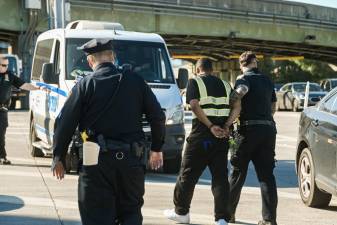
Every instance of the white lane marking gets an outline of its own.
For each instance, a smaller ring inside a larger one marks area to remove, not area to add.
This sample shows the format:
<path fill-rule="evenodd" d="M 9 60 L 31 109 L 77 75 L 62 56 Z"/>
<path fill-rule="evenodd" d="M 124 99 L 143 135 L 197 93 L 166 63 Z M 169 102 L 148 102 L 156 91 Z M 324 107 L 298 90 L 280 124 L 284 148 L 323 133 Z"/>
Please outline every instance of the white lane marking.
<path fill-rule="evenodd" d="M 297 138 L 296 138 L 289 136 L 277 134 L 277 138 L 285 139 L 288 140 L 297 142 Z"/>

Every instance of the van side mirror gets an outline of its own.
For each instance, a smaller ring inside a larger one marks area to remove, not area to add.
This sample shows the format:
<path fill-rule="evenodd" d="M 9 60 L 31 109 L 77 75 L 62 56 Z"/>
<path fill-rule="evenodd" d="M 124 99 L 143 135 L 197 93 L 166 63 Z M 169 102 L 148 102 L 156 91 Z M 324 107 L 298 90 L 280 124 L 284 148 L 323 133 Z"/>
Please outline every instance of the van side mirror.
<path fill-rule="evenodd" d="M 45 83 L 52 84 L 58 84 L 58 76 L 55 74 L 54 65 L 53 63 L 44 63 L 42 67 L 41 77 L 43 82 Z"/>
<path fill-rule="evenodd" d="M 188 74 L 188 70 L 184 68 L 180 68 L 178 72 L 178 77 L 177 82 L 179 89 L 185 89 L 187 85 L 189 76 Z"/>

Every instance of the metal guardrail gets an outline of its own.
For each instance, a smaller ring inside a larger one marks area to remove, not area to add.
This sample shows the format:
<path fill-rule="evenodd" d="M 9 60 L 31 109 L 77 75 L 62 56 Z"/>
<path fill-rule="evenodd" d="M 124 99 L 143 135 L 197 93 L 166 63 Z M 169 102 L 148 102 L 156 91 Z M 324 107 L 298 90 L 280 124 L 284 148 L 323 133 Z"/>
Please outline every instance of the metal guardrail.
<path fill-rule="evenodd" d="M 255 18 L 262 21 L 278 21 L 282 20 L 286 23 L 296 23 L 308 26 L 337 28 L 337 9 L 316 6 L 280 0 L 95 0 L 70 0 L 70 2 L 80 6 L 80 3 L 84 3 L 86 2 L 93 7 L 105 7 L 109 4 L 111 8 L 130 10 L 144 9 L 145 10 L 155 10 L 158 14 L 162 11 L 166 13 L 179 15 L 184 14 L 188 15 L 187 10 L 193 11 L 193 16 L 198 16 L 199 11 L 201 17 L 216 17 L 218 16 L 235 18 L 242 17 Z"/>

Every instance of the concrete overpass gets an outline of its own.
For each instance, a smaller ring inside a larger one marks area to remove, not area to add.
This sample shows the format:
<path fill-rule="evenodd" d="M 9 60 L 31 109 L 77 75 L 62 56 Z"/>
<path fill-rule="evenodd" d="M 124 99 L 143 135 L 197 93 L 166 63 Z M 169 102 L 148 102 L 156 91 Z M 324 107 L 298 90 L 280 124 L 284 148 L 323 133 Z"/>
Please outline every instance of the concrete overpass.
<path fill-rule="evenodd" d="M 337 9 L 290 2 L 278 0 L 69 0 L 71 21 L 82 19 L 120 22 L 129 30 L 144 32 L 153 32 L 161 34 L 165 39 L 173 56 L 179 57 L 208 56 L 219 62 L 218 69 L 222 71 L 237 68 L 233 59 L 244 50 L 252 50 L 267 57 L 272 56 L 303 56 L 310 59 L 315 59 L 337 64 Z M 11 40 L 15 47 L 20 43 L 17 50 L 21 49 L 22 43 L 15 40 L 20 34 L 25 35 L 24 30 L 34 27 L 41 31 L 46 30 L 48 16 L 44 9 L 32 11 L 25 10 L 21 0 L 5 0 L 0 2 L 0 40 Z M 44 6 L 46 1 L 42 0 Z"/>

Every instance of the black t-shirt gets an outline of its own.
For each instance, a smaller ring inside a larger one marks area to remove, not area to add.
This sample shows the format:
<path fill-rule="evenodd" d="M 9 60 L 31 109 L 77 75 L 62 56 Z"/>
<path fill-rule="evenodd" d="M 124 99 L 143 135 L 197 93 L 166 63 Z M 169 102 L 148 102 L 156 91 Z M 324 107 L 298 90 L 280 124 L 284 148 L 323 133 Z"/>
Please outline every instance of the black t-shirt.
<path fill-rule="evenodd" d="M 0 73 L 0 104 L 7 104 L 11 98 L 12 86 L 15 86 L 16 88 L 20 88 L 25 82 L 10 72 L 5 72 L 7 73 Z"/>
<path fill-rule="evenodd" d="M 236 89 L 240 84 L 245 85 L 249 88 L 248 93 L 243 97 L 241 102 L 242 108 L 240 118 L 241 121 L 252 120 L 266 120 L 273 121 L 271 106 L 273 102 L 276 102 L 276 96 L 273 83 L 270 78 L 264 75 L 260 74 L 257 69 L 253 69 L 246 72 L 237 79 L 235 86 Z"/>
<path fill-rule="evenodd" d="M 219 97 L 227 97 L 227 93 L 222 80 L 215 76 L 211 75 L 204 75 L 199 77 L 201 77 L 206 87 L 208 96 Z M 192 121 L 192 129 L 189 137 L 213 137 L 213 136 L 208 127 L 201 122 L 195 117 Z M 195 79 L 190 79 L 187 86 L 186 97 L 186 103 L 189 104 L 191 100 L 195 99 L 200 100 L 200 95 L 198 85 Z M 227 117 L 215 117 L 209 116 L 208 118 L 213 124 L 222 126 L 226 123 Z"/>

